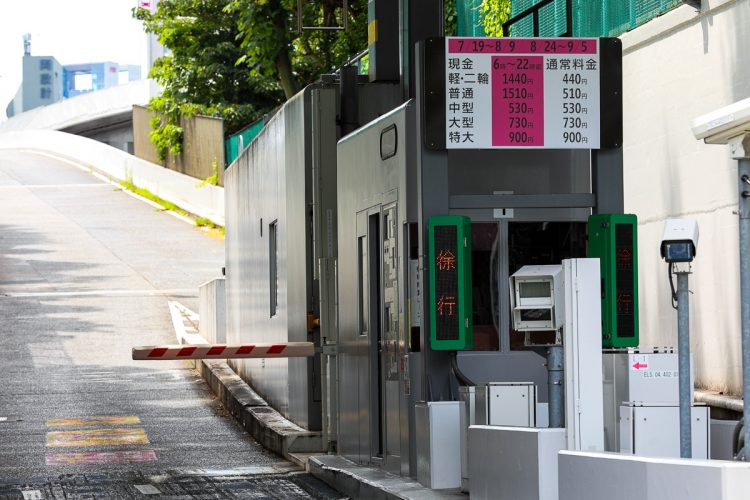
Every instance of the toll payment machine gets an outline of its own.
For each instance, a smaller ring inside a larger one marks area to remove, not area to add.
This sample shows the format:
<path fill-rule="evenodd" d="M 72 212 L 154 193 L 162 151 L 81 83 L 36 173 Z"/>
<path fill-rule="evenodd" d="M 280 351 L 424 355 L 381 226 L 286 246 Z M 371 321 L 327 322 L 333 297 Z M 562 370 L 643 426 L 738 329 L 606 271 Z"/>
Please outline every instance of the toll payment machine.
<path fill-rule="evenodd" d="M 553 331 L 557 333 L 556 344 L 561 344 L 562 340 L 559 335 L 564 319 L 564 300 L 562 281 L 562 267 L 558 265 L 544 265 L 540 266 L 525 266 L 511 276 L 511 306 L 514 329 L 527 333 L 526 344 L 531 346 L 532 342 L 528 337 L 529 332 L 540 331 Z"/>

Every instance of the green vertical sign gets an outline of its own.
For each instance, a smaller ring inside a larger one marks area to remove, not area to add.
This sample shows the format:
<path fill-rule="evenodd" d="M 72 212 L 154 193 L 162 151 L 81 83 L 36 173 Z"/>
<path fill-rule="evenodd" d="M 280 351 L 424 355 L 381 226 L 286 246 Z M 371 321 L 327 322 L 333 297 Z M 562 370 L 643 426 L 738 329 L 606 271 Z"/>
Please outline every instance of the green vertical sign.
<path fill-rule="evenodd" d="M 632 214 L 599 214 L 588 217 L 588 257 L 600 258 L 602 306 L 601 310 L 602 320 L 602 348 L 618 348 L 637 347 L 639 343 L 638 314 L 638 277 L 637 254 L 637 217 Z"/>
<path fill-rule="evenodd" d="M 473 348 L 471 273 L 471 220 L 466 216 L 435 216 L 430 218 L 428 226 L 429 250 L 429 308 L 431 348 L 435 350 L 464 350 Z"/>

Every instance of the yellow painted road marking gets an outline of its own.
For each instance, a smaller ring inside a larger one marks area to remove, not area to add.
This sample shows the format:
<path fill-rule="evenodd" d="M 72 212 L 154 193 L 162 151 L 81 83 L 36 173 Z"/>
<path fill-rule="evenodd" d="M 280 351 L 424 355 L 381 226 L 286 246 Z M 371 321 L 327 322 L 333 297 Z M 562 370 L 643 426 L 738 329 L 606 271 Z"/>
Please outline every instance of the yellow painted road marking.
<path fill-rule="evenodd" d="M 134 450 L 130 451 L 94 452 L 62 453 L 46 454 L 46 465 L 51 466 L 74 465 L 101 465 L 153 461 L 157 460 L 155 450 Z"/>
<path fill-rule="evenodd" d="M 101 429 L 47 432 L 47 446 L 53 447 L 78 446 L 105 446 L 150 444 L 143 428 L 114 428 L 112 429 Z"/>
<path fill-rule="evenodd" d="M 139 417 L 135 416 L 96 416 L 92 417 L 59 419 L 51 419 L 47 421 L 47 426 L 52 427 L 72 427 L 95 426 L 107 426 L 130 425 L 136 425 L 141 423 Z"/>

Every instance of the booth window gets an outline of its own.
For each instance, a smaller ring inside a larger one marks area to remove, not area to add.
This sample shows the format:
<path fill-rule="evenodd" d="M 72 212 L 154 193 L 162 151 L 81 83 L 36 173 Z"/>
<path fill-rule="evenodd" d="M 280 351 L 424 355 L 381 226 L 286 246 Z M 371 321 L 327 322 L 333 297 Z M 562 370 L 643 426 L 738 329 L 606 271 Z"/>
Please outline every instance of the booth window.
<path fill-rule="evenodd" d="M 269 239 L 269 285 L 270 307 L 270 316 L 272 317 L 277 314 L 278 302 L 278 248 L 277 243 L 278 221 L 275 221 L 269 224 L 269 229 L 268 233 Z"/>

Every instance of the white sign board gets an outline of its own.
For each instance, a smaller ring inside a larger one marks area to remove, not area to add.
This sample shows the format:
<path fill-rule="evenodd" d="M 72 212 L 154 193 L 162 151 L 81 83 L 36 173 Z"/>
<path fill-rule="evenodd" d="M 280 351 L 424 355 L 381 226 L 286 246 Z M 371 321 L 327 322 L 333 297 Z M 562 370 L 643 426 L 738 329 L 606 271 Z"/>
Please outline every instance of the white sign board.
<path fill-rule="evenodd" d="M 600 50 L 598 39 L 566 38 L 458 38 L 446 38 L 445 90 L 446 104 L 446 148 L 451 149 L 541 148 L 568 149 L 598 149 L 600 145 Z"/>

